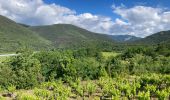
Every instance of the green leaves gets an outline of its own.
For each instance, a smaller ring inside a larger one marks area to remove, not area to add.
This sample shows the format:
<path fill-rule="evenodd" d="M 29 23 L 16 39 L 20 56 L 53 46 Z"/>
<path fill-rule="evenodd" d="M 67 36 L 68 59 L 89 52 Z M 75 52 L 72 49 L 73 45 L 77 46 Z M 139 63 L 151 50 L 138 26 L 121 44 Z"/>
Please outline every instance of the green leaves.
<path fill-rule="evenodd" d="M 95 93 L 97 88 L 96 83 L 95 85 L 93 81 L 87 81 L 87 83 L 85 87 L 85 89 L 89 96 L 90 96 L 94 93 Z"/>
<path fill-rule="evenodd" d="M 156 91 L 157 97 L 158 95 L 159 100 L 166 100 L 170 94 L 170 92 L 164 89 L 165 90 L 160 90 Z"/>
<path fill-rule="evenodd" d="M 48 91 L 50 90 L 45 89 L 41 89 L 35 88 L 34 91 L 34 93 L 37 97 L 48 100 L 48 99 L 52 98 L 52 92 Z"/>
<path fill-rule="evenodd" d="M 138 95 L 138 99 L 141 100 L 150 100 L 150 91 L 145 92 L 143 91 L 141 92 L 139 92 Z"/>
<path fill-rule="evenodd" d="M 7 89 L 9 93 L 14 93 L 16 90 L 16 86 L 12 85 L 10 87 L 9 85 Z"/>

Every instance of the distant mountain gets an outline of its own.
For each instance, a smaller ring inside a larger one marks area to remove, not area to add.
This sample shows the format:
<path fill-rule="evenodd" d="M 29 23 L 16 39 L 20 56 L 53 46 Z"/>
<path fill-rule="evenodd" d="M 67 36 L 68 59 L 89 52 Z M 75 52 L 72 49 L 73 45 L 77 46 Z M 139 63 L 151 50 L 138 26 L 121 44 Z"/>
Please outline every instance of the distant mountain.
<path fill-rule="evenodd" d="M 54 24 L 56 25 L 39 26 L 33 26 L 28 28 L 35 32 L 39 35 L 45 38 L 50 41 L 55 45 L 53 46 L 60 47 L 68 47 L 74 45 L 81 45 L 86 43 L 93 44 L 97 42 L 98 43 L 104 41 L 111 42 L 109 43 L 113 42 L 112 38 L 111 37 L 107 35 L 94 33 L 89 31 L 73 25 L 67 24 Z"/>
<path fill-rule="evenodd" d="M 139 40 L 135 41 L 135 43 L 149 44 L 153 44 L 164 43 L 169 43 L 170 41 L 170 31 L 162 31 L 151 35 Z"/>
<path fill-rule="evenodd" d="M 128 42 L 137 40 L 142 39 L 140 37 L 136 37 L 131 35 L 111 35 L 112 39 L 118 42 Z"/>
<path fill-rule="evenodd" d="M 21 23 L 17 23 L 20 25 L 27 28 L 31 26 L 29 25 L 23 24 Z"/>
<path fill-rule="evenodd" d="M 29 29 L 22 26 L 7 18 L 3 16 L 0 16 L 0 52 L 5 52 L 14 51 L 21 47 L 28 47 L 36 49 L 40 49 L 49 47 L 50 44 L 51 46 L 51 42 L 45 39 L 34 32 L 30 30 Z"/>

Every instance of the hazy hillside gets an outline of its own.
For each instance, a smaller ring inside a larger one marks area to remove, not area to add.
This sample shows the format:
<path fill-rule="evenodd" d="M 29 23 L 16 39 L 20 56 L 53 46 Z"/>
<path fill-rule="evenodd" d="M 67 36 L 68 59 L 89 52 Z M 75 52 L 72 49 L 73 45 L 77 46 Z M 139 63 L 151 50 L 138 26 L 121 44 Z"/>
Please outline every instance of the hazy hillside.
<path fill-rule="evenodd" d="M 154 34 L 142 39 L 135 41 L 135 43 L 149 44 L 153 44 L 164 43 L 168 43 L 169 40 L 170 42 L 170 31 L 161 31 L 163 32 L 159 32 Z"/>
<path fill-rule="evenodd" d="M 92 43 L 90 44 L 94 44 L 92 42 L 94 41 L 108 41 L 113 42 L 112 38 L 110 36 L 101 34 L 94 33 L 78 27 L 73 25 L 67 24 L 55 24 L 57 25 L 41 26 L 34 26 L 30 27 L 31 30 L 36 32 L 37 33 L 41 36 L 53 42 L 55 46 L 60 47 L 66 47 L 72 45 L 80 45 L 82 43 L 86 42 L 90 42 Z"/>
<path fill-rule="evenodd" d="M 126 42 L 133 41 L 141 39 L 140 37 L 137 37 L 129 35 L 113 35 L 110 37 L 114 38 L 112 39 L 118 42 Z"/>
<path fill-rule="evenodd" d="M 0 51 L 3 52 L 14 51 L 19 48 L 25 46 L 36 49 L 40 49 L 45 48 L 50 45 L 50 41 L 47 40 L 41 37 L 37 34 L 36 34 L 32 31 L 22 26 L 7 18 L 2 16 L 0 16 Z"/>

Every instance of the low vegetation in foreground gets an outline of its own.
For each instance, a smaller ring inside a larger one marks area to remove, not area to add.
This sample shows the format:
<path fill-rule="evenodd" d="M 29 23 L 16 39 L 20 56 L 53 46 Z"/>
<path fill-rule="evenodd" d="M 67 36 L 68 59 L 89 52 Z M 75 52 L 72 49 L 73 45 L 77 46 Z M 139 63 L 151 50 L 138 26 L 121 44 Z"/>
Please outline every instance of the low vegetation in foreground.
<path fill-rule="evenodd" d="M 128 49 L 124 51 L 118 53 L 114 51 L 106 52 L 101 51 L 93 48 L 84 48 L 76 50 L 56 50 L 46 51 L 34 52 L 30 50 L 21 50 L 17 52 L 19 54 L 16 56 L 9 57 L 0 62 L 0 100 L 12 99 L 21 100 L 83 100 L 81 99 L 90 100 L 110 99 L 115 100 L 148 100 L 152 99 L 161 100 L 170 100 L 170 54 L 169 50 L 159 45 L 153 48 L 149 48 L 137 47 Z"/>

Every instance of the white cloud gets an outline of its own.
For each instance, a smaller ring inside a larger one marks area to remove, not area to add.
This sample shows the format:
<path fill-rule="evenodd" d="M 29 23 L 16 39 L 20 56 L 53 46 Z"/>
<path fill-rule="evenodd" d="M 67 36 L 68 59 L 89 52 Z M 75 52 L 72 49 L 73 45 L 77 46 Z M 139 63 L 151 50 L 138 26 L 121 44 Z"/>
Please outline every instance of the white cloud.
<path fill-rule="evenodd" d="M 131 8 L 121 7 L 117 7 L 113 6 L 113 12 L 121 16 L 121 19 L 127 21 L 127 23 L 130 25 L 123 25 L 129 28 L 127 30 L 129 34 L 134 34 L 134 32 L 136 36 L 138 36 L 142 37 L 147 36 L 153 33 L 161 31 L 170 29 L 170 12 L 163 11 L 165 10 L 161 8 L 157 8 L 142 6 L 136 6 Z"/>
<path fill-rule="evenodd" d="M 108 33 L 108 31 L 110 28 L 110 26 L 112 23 L 110 18 L 96 15 L 92 15 L 91 13 L 75 14 L 77 13 L 75 11 L 65 7 L 55 4 L 46 4 L 41 0 L 0 0 L 0 14 L 12 19 L 16 21 L 16 22 L 23 23 L 31 25 L 45 25 L 56 24 L 60 23 L 73 24 L 83 28 L 87 29 L 91 31 L 103 33 Z"/>
<path fill-rule="evenodd" d="M 93 14 L 86 12 L 88 13 L 77 14 L 76 11 L 70 9 L 56 4 L 47 4 L 42 1 L 44 0 L 0 0 L 0 15 L 2 15 L 6 16 L 11 19 L 15 20 L 16 22 L 23 23 L 31 25 L 46 25 L 62 23 L 77 25 L 78 26 L 89 30 L 94 32 L 110 34 L 129 34 L 138 36 L 143 37 L 162 30 L 166 30 L 170 29 L 170 11 L 165 11 L 163 10 L 165 9 L 142 6 L 137 6 L 130 8 L 126 8 L 123 4 L 119 7 L 113 6 L 113 14 L 116 14 L 120 16 L 120 18 L 115 18 L 117 19 L 113 20 L 109 17 L 98 15 L 93 15 Z"/>

